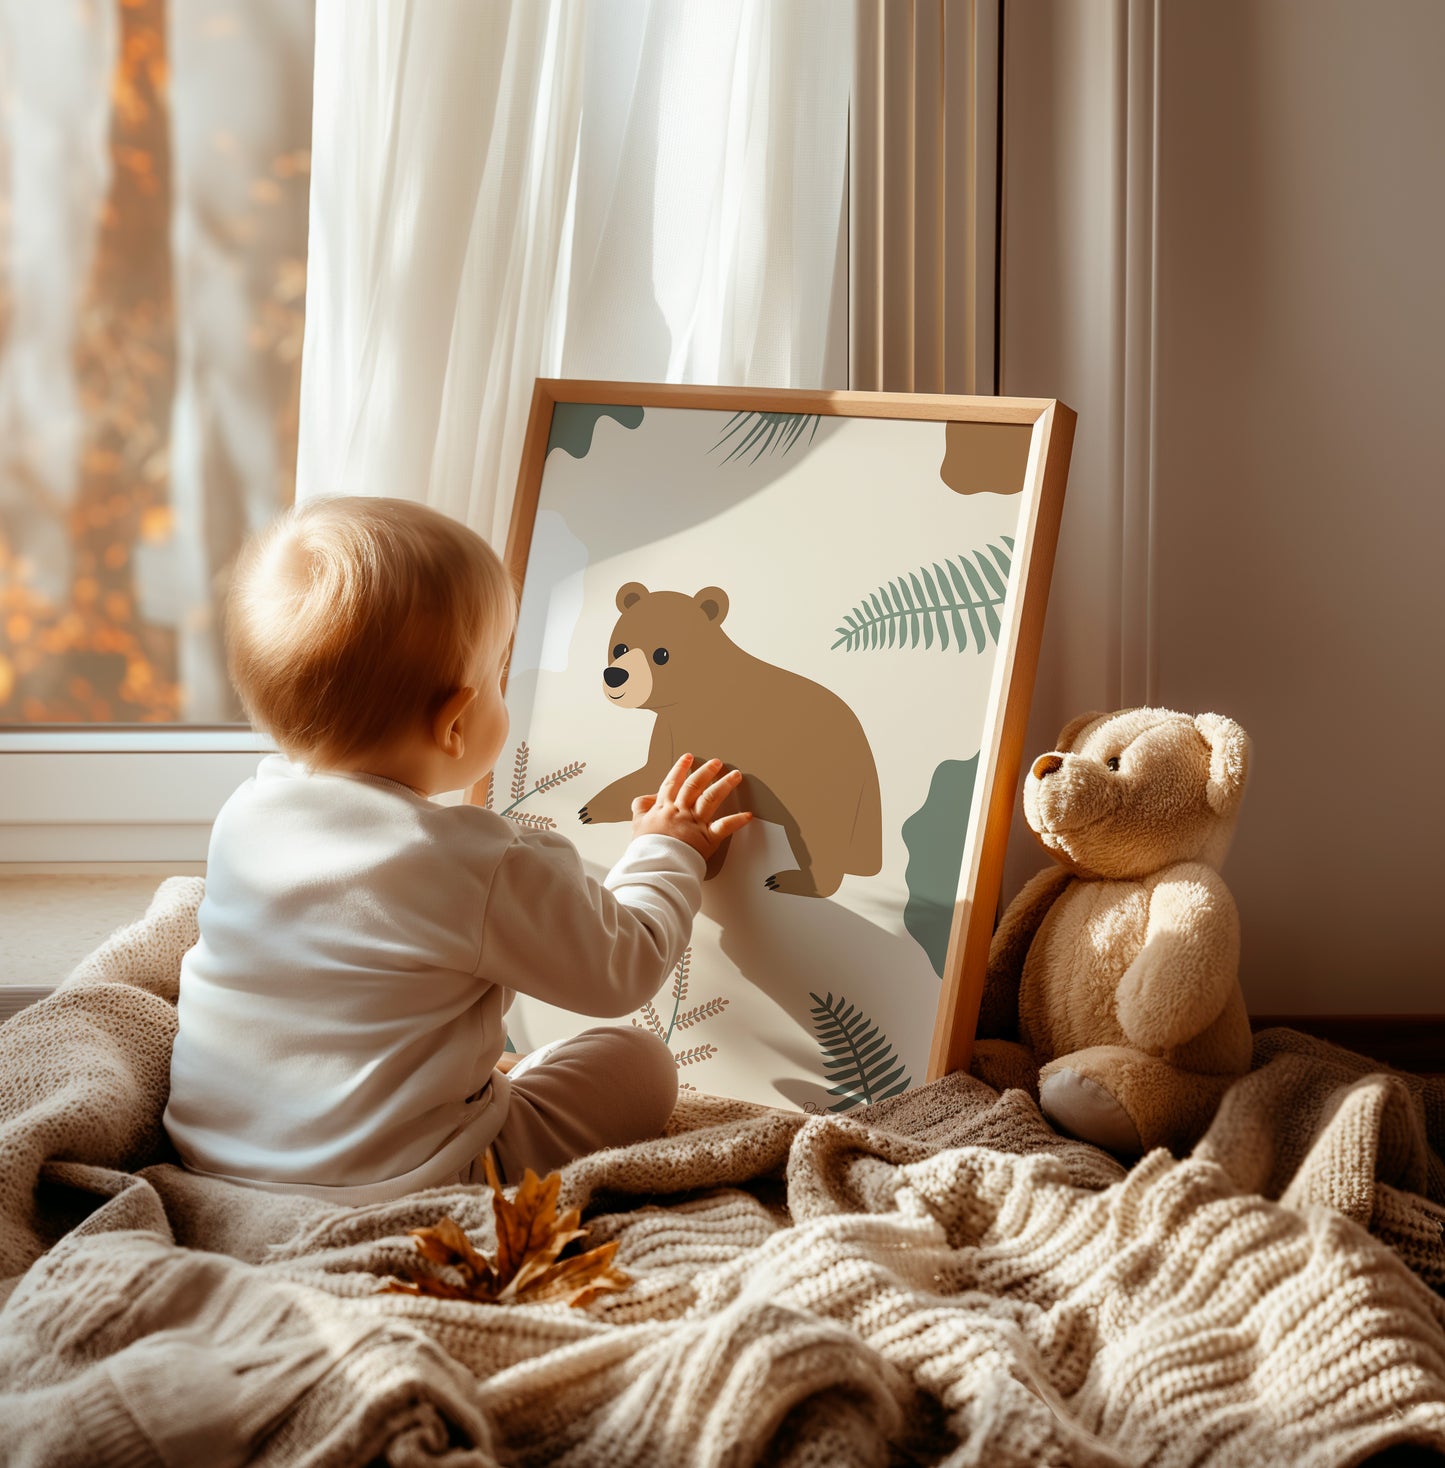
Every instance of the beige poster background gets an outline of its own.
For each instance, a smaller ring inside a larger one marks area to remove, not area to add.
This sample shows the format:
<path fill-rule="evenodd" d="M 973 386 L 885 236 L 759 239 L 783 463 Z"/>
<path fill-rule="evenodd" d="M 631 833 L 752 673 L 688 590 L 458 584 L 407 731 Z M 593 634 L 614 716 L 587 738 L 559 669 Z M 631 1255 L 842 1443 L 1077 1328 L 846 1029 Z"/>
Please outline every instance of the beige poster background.
<path fill-rule="evenodd" d="M 1016 536 L 1021 494 L 958 493 L 939 477 L 947 449 L 943 422 L 822 418 L 782 451 L 783 434 L 755 458 L 753 448 L 728 460 L 730 412 L 651 408 L 630 410 L 634 428 L 602 415 L 583 458 L 554 445 L 546 462 L 508 687 L 512 733 L 493 782 L 495 809 L 510 805 L 515 751 L 527 744 L 526 775 L 518 791 L 580 760 L 583 772 L 523 798 L 515 813 L 554 821 L 600 879 L 631 838 L 628 823 L 583 825 L 576 813 L 598 790 L 645 763 L 655 714 L 610 705 L 603 678 L 624 583 L 687 594 L 718 585 L 731 601 L 722 630 L 746 652 L 813 680 L 841 697 L 860 720 L 877 766 L 882 808 L 882 869 L 874 876 L 849 875 L 827 900 L 769 891 L 763 878 L 796 865 L 781 827 L 757 820 L 734 839 L 721 874 L 707 883 L 680 998 L 671 979 L 637 1022 L 660 1027 L 679 1062 L 679 1081 L 702 1090 L 824 1111 L 864 1102 L 871 1088 L 857 1084 L 836 1095 L 828 1090 L 851 1069 L 823 1050 L 817 1001 L 827 999 L 871 1050 L 867 1070 L 892 1052 L 886 1075 L 921 1084 L 941 982 L 932 960 L 905 924 L 909 854 L 902 827 L 924 804 L 940 762 L 971 760 L 980 746 L 997 643 L 951 645 L 835 648 L 845 616 L 881 587 Z M 521 1051 L 594 1022 L 519 996 L 509 1016 L 514 1042 Z M 810 745 L 828 734 L 780 720 L 768 726 L 768 737 Z M 968 811 L 955 812 L 959 850 Z"/>

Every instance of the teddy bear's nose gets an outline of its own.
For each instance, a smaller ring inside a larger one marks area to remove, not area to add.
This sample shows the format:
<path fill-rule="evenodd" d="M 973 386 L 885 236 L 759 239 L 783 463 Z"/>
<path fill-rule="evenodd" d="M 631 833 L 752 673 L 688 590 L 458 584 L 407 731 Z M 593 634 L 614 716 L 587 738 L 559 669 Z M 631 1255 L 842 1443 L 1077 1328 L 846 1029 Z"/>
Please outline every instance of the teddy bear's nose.
<path fill-rule="evenodd" d="M 624 668 L 617 666 L 609 666 L 603 673 L 604 680 L 608 687 L 617 688 L 628 680 L 628 671 Z"/>
<path fill-rule="evenodd" d="M 1033 775 L 1040 780 L 1064 767 L 1062 758 L 1055 754 L 1049 754 L 1038 757 L 1032 768 Z"/>

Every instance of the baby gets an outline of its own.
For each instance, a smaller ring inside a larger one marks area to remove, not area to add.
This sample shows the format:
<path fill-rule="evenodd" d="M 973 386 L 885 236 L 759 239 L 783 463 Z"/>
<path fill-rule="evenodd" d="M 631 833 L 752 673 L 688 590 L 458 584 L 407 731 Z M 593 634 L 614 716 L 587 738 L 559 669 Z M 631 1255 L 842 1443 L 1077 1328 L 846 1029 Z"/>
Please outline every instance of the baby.
<path fill-rule="evenodd" d="M 230 674 L 251 718 L 279 747 L 222 807 L 212 830 L 198 941 L 182 962 L 166 1129 L 188 1168 L 241 1183 L 350 1203 L 388 1200 L 420 1188 L 481 1181 L 488 1149 L 505 1180 L 547 1171 L 589 1151 L 661 1134 L 676 1099 L 676 1065 L 661 1041 L 634 1025 L 602 1026 L 531 1052 L 504 1074 L 505 1014 L 516 991 L 590 1017 L 623 1017 L 654 995 L 681 957 L 700 903 L 705 861 L 750 815 L 714 817 L 741 777 L 684 754 L 656 792 L 634 802 L 633 842 L 602 884 L 587 876 L 574 846 L 555 833 L 524 830 L 480 806 L 435 804 L 429 796 L 470 786 L 493 767 L 509 730 L 500 685 L 517 599 L 502 564 L 479 536 L 439 513 L 407 501 L 334 497 L 297 506 L 246 547 L 234 574 L 225 618 Z"/>

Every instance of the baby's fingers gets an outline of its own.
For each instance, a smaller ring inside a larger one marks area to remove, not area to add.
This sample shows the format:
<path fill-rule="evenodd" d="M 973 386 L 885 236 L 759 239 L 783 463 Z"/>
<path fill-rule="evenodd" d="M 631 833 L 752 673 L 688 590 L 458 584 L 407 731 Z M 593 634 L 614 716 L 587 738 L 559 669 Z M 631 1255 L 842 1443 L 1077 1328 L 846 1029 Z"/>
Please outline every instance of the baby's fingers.
<path fill-rule="evenodd" d="M 658 797 L 653 794 L 645 794 L 635 798 L 632 802 L 631 807 L 633 816 L 639 816 L 645 813 L 655 805 Z"/>
<path fill-rule="evenodd" d="M 707 829 L 714 838 L 720 841 L 734 834 L 754 818 L 752 812 L 741 812 L 724 817 L 712 822 Z"/>
<path fill-rule="evenodd" d="M 683 783 L 677 797 L 677 804 L 684 810 L 696 812 L 700 811 L 703 794 L 712 780 L 722 768 L 722 762 L 714 757 L 697 766 Z"/>
<path fill-rule="evenodd" d="M 698 799 L 695 809 L 700 818 L 707 819 L 724 799 L 740 784 L 742 777 L 741 771 L 732 769 L 707 787 Z"/>
<path fill-rule="evenodd" d="M 663 780 L 659 789 L 657 798 L 666 801 L 676 803 L 685 777 L 693 762 L 693 756 L 690 752 L 680 756 Z"/>

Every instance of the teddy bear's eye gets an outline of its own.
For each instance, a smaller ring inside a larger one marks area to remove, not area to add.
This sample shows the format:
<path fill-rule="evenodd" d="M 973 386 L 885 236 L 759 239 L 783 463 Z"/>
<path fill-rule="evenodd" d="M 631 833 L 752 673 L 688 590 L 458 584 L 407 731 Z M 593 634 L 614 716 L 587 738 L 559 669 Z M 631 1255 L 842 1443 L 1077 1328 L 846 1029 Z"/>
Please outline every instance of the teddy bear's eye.
<path fill-rule="evenodd" d="M 1115 756 L 1109 758 L 1106 762 L 1107 769 L 1116 772 L 1120 769 L 1120 761 L 1119 757 Z"/>
<path fill-rule="evenodd" d="M 614 660 L 621 658 L 628 650 L 628 645 L 619 642 L 612 650 L 612 656 Z"/>
<path fill-rule="evenodd" d="M 670 655 L 668 649 L 664 648 L 657 648 L 653 654 L 653 659 L 656 664 L 661 665 L 667 663 Z"/>

